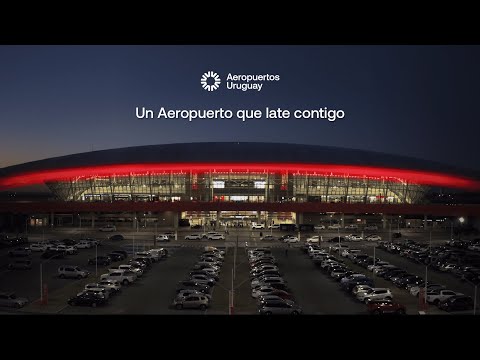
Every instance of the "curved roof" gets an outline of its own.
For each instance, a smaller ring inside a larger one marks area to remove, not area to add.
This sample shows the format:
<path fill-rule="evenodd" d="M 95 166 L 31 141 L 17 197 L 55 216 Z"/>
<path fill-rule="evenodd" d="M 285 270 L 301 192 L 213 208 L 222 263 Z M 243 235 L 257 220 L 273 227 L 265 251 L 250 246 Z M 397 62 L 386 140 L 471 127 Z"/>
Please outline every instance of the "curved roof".
<path fill-rule="evenodd" d="M 0 170 L 0 187 L 10 187 L 84 175 L 155 171 L 177 169 L 189 170 L 193 169 L 204 170 L 208 167 L 215 166 L 220 170 L 233 168 L 258 169 L 263 168 L 274 171 L 292 171 L 298 169 L 315 172 L 359 176 L 377 176 L 398 177 L 415 182 L 428 185 L 468 188 L 479 188 L 478 175 L 470 171 L 430 161 L 369 151 L 311 145 L 272 143 L 226 142 L 205 142 L 140 146 L 88 152 L 46 159 L 7 167 Z"/>

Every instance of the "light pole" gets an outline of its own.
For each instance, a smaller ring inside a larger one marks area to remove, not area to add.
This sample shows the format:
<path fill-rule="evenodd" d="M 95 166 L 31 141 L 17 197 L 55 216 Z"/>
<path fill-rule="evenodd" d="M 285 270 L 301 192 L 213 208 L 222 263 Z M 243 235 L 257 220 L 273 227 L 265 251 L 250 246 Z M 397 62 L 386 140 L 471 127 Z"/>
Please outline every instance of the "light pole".
<path fill-rule="evenodd" d="M 479 284 L 475 284 L 474 291 L 474 308 L 473 315 L 476 315 L 477 299 L 477 285 Z"/>
<path fill-rule="evenodd" d="M 95 242 L 95 273 L 96 277 L 98 273 L 98 244 L 96 240 Z"/>
<path fill-rule="evenodd" d="M 451 239 L 449 240 L 453 240 L 453 219 L 450 219 L 451 227 Z"/>

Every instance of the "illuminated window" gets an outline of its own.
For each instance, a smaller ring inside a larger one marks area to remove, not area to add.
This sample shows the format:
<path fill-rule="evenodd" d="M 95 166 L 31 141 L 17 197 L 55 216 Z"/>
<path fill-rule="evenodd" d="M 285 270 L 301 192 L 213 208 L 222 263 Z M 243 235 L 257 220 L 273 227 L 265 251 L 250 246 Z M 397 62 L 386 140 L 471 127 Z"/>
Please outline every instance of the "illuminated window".
<path fill-rule="evenodd" d="M 254 188 L 259 189 L 265 189 L 266 182 L 264 181 L 255 181 L 254 184 Z"/>
<path fill-rule="evenodd" d="M 213 188 L 225 188 L 225 182 L 223 181 L 213 181 Z"/>

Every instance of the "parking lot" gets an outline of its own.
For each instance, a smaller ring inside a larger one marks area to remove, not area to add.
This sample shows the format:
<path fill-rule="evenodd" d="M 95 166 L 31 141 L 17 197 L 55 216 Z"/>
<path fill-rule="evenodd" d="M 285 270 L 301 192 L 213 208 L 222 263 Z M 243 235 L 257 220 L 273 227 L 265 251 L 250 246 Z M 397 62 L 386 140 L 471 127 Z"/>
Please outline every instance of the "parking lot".
<path fill-rule="evenodd" d="M 300 234 L 300 242 L 289 245 L 275 240 L 262 241 L 259 230 L 233 231 L 226 235 L 226 241 L 184 240 L 185 235 L 199 232 L 186 230 L 178 233 L 177 240 L 155 244 L 155 246 L 168 248 L 168 257 L 156 263 L 140 278 L 130 285 L 123 286 L 121 293 L 112 296 L 105 305 L 94 308 L 86 306 L 69 306 L 67 300 L 83 290 L 86 283 L 97 282 L 101 274 L 108 272 L 108 267 L 88 265 L 88 259 L 117 250 L 123 249 L 132 254 L 134 245 L 136 252 L 153 247 L 153 233 L 125 233 L 125 240 L 114 242 L 106 239 L 105 235 L 91 232 L 89 236 L 95 235 L 102 238 L 101 245 L 96 248 L 79 249 L 77 255 L 68 255 L 62 259 L 45 260 L 41 258 L 41 252 L 31 253 L 32 270 L 9 270 L 5 267 L 13 260 L 8 255 L 9 249 L 0 249 L 0 291 L 14 291 L 18 297 L 27 297 L 30 303 L 22 309 L 1 308 L 1 312 L 16 313 L 107 314 L 230 314 L 254 314 L 258 313 L 256 301 L 252 298 L 247 250 L 257 247 L 269 247 L 295 300 L 301 307 L 304 314 L 366 314 L 366 305 L 347 295 L 329 275 L 321 271 L 300 248 L 309 234 Z M 219 273 L 219 280 L 211 289 L 211 302 L 207 310 L 191 309 L 176 310 L 172 305 L 178 283 L 185 280 L 207 245 L 218 246 L 226 251 L 223 264 Z M 403 268 L 416 275 L 425 276 L 425 266 L 413 262 L 408 259 L 376 248 L 376 257 Z M 419 308 L 418 299 L 382 279 L 376 279 L 376 286 L 391 288 L 396 301 L 402 302 L 407 308 L 407 314 L 418 314 Z M 432 281 L 444 284 L 451 289 L 473 296 L 473 287 L 446 273 L 431 270 L 429 277 Z M 60 265 L 77 265 L 89 271 L 91 275 L 85 279 L 60 279 L 56 271 Z M 47 239 L 77 238 L 85 233 L 85 229 L 67 229 L 46 234 L 31 234 L 30 242 Z M 431 242 L 428 233 L 418 231 L 407 234 L 408 238 L 422 243 L 443 244 L 449 238 L 449 234 L 442 232 L 433 233 Z M 357 248 L 369 255 L 373 255 L 374 242 L 359 241 L 346 243 L 351 248 Z M 320 233 L 324 241 L 322 247 L 331 253 L 334 243 L 325 242 L 339 232 L 324 231 Z M 40 304 L 41 286 L 41 276 L 43 284 L 48 286 L 48 304 Z M 355 271 L 367 271 L 346 261 Z M 388 238 L 390 233 L 378 231 L 382 238 Z M 430 313 L 446 313 L 431 308 Z M 278 237 L 284 233 L 273 231 L 273 235 Z M 233 304 L 230 296 L 233 285 Z M 126 263 L 127 259 L 114 264 Z M 42 277 L 39 269 L 42 262 Z M 237 266 L 233 275 L 234 262 Z"/>

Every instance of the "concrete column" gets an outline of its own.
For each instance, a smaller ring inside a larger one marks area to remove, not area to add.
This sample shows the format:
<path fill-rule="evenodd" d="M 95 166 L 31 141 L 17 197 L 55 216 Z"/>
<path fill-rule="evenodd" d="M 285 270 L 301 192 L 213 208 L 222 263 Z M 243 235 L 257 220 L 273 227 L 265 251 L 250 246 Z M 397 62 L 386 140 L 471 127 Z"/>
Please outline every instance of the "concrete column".
<path fill-rule="evenodd" d="M 302 213 L 296 213 L 296 224 L 299 225 L 299 224 L 303 224 L 304 220 L 304 214 Z"/>
<path fill-rule="evenodd" d="M 132 215 L 132 220 L 133 218 L 132 224 L 132 228 L 135 229 L 136 229 L 137 225 L 138 217 L 138 215 L 135 211 Z"/>
<path fill-rule="evenodd" d="M 95 226 L 95 213 L 91 213 L 91 227 L 94 228 Z"/>
<path fill-rule="evenodd" d="M 340 214 L 341 223 L 341 227 L 344 228 L 345 226 L 345 214 L 343 213 Z"/>
<path fill-rule="evenodd" d="M 53 227 L 55 222 L 54 221 L 54 212 L 51 212 L 50 217 L 50 226 L 51 226 Z"/>
<path fill-rule="evenodd" d="M 178 212 L 174 212 L 173 215 L 173 225 L 175 230 L 177 230 L 179 226 L 178 226 L 180 215 Z"/>
<path fill-rule="evenodd" d="M 382 214 L 382 227 L 384 230 L 387 229 L 387 218 L 385 214 Z"/>

